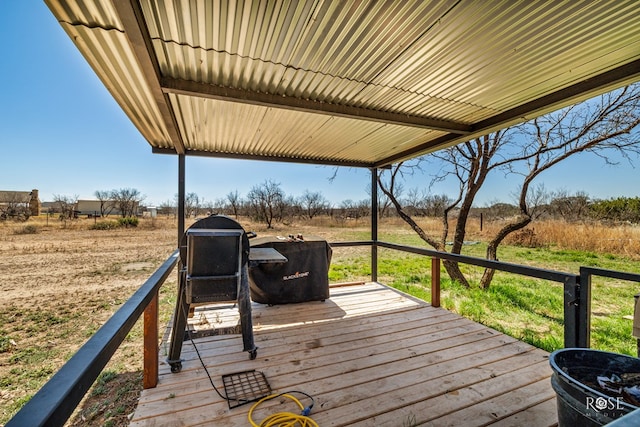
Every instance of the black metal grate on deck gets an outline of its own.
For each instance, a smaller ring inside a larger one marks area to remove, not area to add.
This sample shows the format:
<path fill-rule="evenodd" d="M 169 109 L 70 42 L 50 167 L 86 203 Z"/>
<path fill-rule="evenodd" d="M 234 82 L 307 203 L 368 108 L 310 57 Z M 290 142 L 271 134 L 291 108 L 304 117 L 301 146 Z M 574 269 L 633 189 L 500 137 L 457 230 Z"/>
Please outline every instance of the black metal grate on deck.
<path fill-rule="evenodd" d="M 271 388 L 263 372 L 253 370 L 224 375 L 222 377 L 229 408 L 234 408 L 244 404 L 256 401 L 271 394 Z"/>

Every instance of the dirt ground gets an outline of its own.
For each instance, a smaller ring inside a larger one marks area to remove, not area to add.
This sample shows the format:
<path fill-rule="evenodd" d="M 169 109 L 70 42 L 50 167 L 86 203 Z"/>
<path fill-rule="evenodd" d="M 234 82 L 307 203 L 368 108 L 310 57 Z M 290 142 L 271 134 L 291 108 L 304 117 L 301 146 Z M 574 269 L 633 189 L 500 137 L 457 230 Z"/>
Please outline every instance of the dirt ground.
<path fill-rule="evenodd" d="M 0 425 L 4 424 L 28 398 L 34 394 L 73 354 L 167 258 L 175 248 L 177 238 L 176 225 L 170 220 L 142 220 L 139 227 L 107 230 L 91 230 L 94 219 L 80 219 L 64 224 L 32 220 L 25 223 L 0 223 Z M 75 425 L 126 425 L 139 393 L 142 364 L 141 327 L 137 325 L 115 355 L 95 388 L 77 416 Z M 176 288 L 173 274 L 164 289 L 169 293 Z M 120 396 L 109 397 L 111 389 Z"/>

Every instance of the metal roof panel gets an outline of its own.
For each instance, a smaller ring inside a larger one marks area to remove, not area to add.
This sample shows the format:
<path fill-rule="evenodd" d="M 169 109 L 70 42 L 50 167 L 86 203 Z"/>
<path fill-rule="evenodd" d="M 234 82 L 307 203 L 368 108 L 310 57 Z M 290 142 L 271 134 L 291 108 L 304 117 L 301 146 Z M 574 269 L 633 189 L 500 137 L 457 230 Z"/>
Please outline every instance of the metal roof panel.
<path fill-rule="evenodd" d="M 47 0 L 49 7 L 128 116 L 153 147 L 195 153 L 352 164 L 381 165 L 421 153 L 477 136 L 558 108 L 640 79 L 640 10 L 635 0 L 518 1 L 476 0 L 345 1 L 317 0 L 302 1 L 146 0 L 118 3 L 89 0 Z M 180 90 L 178 82 L 192 91 Z"/>

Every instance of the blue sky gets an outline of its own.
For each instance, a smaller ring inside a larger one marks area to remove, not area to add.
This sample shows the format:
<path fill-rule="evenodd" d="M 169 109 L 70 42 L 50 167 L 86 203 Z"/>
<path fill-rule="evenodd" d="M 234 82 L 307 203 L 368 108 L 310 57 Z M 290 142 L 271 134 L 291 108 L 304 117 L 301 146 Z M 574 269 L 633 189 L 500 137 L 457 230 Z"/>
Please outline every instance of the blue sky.
<path fill-rule="evenodd" d="M 146 204 L 153 205 L 172 199 L 177 192 L 177 156 L 153 155 L 149 145 L 137 131 L 106 90 L 41 0 L 0 0 L 0 31 L 2 35 L 0 75 L 2 90 L 0 97 L 0 190 L 39 190 L 41 201 L 51 201 L 55 195 L 78 196 L 82 199 L 92 199 L 95 191 L 134 187 L 144 195 Z M 345 199 L 358 200 L 365 199 L 370 178 L 368 170 L 340 168 L 336 179 L 329 182 L 335 168 L 309 165 L 188 157 L 186 164 L 186 189 L 211 202 L 236 189 L 243 197 L 254 186 L 268 179 L 278 182 L 287 195 L 300 196 L 305 190 L 319 191 L 336 206 Z M 547 172 L 542 178 L 547 190 L 583 191 L 595 198 L 638 197 L 638 171 L 624 162 L 617 167 L 607 166 L 595 156 L 583 155 L 562 164 L 560 168 Z M 493 176 L 477 200 L 479 207 L 493 201 L 511 202 L 515 188 L 509 185 L 514 181 Z M 433 191 L 438 194 L 448 192 L 453 189 L 444 184 Z M 416 187 L 417 183 L 407 183 L 406 188 Z"/>

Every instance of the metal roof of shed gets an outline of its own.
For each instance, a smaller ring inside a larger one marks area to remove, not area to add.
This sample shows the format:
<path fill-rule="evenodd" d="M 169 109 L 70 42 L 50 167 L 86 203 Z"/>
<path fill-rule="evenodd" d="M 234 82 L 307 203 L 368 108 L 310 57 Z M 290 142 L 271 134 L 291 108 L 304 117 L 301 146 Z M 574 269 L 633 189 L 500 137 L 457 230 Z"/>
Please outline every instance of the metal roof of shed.
<path fill-rule="evenodd" d="M 587 1 L 406 0 L 371 1 L 217 0 L 170 1 L 150 0 L 105 1 L 77 0 L 46 0 L 47 4 L 89 63 L 155 152 L 376 167 L 380 167 L 476 137 L 640 80 L 640 9 L 637 0 Z"/>

